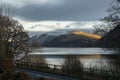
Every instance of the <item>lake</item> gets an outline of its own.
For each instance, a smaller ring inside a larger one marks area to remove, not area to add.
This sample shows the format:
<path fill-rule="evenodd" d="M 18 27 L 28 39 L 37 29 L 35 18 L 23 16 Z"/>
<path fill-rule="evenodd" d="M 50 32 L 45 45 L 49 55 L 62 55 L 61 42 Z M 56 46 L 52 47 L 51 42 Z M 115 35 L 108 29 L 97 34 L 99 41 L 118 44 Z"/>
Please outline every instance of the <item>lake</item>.
<path fill-rule="evenodd" d="M 37 55 L 39 54 L 44 56 L 48 64 L 51 64 L 60 65 L 64 64 L 64 60 L 65 60 L 64 56 L 67 55 L 76 55 L 80 58 L 79 59 L 85 68 L 86 67 L 91 67 L 89 66 L 95 67 L 93 66 L 102 67 L 110 65 L 108 63 L 109 59 L 102 55 L 106 55 L 110 53 L 110 51 L 107 51 L 101 48 L 40 48 L 42 49 L 37 49 L 33 50 L 30 54 L 37 54 Z"/>

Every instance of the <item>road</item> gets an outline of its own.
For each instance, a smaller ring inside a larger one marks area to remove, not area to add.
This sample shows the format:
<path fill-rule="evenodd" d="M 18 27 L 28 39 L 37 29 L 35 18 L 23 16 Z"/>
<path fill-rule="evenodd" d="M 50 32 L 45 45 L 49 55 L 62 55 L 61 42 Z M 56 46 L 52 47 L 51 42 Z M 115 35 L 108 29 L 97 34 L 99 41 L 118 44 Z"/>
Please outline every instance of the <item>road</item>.
<path fill-rule="evenodd" d="M 22 71 L 27 73 L 33 77 L 41 77 L 54 78 L 58 80 L 81 80 L 79 79 L 73 78 L 59 75 L 47 73 L 36 71 L 24 69 L 18 69 L 17 67 L 17 71 Z"/>

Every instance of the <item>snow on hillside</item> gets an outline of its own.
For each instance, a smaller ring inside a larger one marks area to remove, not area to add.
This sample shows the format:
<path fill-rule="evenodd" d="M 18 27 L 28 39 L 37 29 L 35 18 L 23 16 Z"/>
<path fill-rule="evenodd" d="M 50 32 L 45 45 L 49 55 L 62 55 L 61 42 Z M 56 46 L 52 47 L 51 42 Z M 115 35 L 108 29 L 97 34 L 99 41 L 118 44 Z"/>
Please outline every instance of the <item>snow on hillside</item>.
<path fill-rule="evenodd" d="M 30 27 L 25 27 L 26 30 L 31 31 L 52 31 L 58 29 L 88 29 L 89 27 L 89 29 L 94 27 L 93 26 L 98 24 L 101 22 L 95 22 L 97 21 L 91 22 L 49 22 L 45 21 L 47 22 L 41 22 L 34 25 L 28 26 Z"/>
<path fill-rule="evenodd" d="M 50 35 L 58 35 L 66 33 L 69 31 L 76 30 L 81 30 L 86 32 L 86 31 L 90 33 L 91 33 L 92 29 L 93 31 L 93 26 L 96 25 L 100 24 L 102 22 L 97 21 L 85 22 L 80 22 L 66 21 L 48 21 L 34 22 L 27 22 L 19 21 L 23 24 L 23 28 L 24 27 L 27 32 L 28 30 L 28 32 L 30 36 L 39 35 L 46 33 Z"/>

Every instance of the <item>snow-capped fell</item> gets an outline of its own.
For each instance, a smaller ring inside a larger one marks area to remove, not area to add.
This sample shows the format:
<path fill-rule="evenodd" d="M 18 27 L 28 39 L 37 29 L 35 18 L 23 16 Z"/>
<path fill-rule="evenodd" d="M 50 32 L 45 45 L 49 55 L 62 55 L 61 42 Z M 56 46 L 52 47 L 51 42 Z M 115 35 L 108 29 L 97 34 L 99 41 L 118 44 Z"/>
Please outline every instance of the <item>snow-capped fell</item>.
<path fill-rule="evenodd" d="M 64 23 L 66 22 L 61 22 L 53 23 L 53 22 L 49 24 L 47 22 L 46 24 L 40 23 L 35 25 L 27 29 L 30 31 L 53 31 L 57 29 L 93 29 L 93 26 L 98 24 L 100 22 L 95 23 L 97 22 L 70 22 L 72 23 L 68 22 Z"/>
<path fill-rule="evenodd" d="M 57 29 L 93 29 L 93 26 L 96 25 L 100 24 L 102 22 L 97 21 L 85 22 L 81 22 L 67 21 L 48 21 L 34 22 L 23 22 L 22 20 L 21 24 L 22 23 L 24 28 L 26 29 L 24 30 L 31 31 L 53 31 Z"/>
<path fill-rule="evenodd" d="M 85 22 L 83 21 L 84 22 L 79 21 L 75 22 L 76 21 L 47 21 L 33 22 L 24 21 L 20 21 L 20 22 L 23 26 L 26 31 L 28 31 L 29 35 L 31 36 L 44 34 L 45 33 L 49 33 L 51 35 L 58 35 L 66 33 L 69 31 L 76 30 L 81 30 L 87 32 L 85 31 L 89 31 L 90 34 L 90 32 L 93 28 L 94 25 L 97 25 L 102 23 L 98 21 Z"/>

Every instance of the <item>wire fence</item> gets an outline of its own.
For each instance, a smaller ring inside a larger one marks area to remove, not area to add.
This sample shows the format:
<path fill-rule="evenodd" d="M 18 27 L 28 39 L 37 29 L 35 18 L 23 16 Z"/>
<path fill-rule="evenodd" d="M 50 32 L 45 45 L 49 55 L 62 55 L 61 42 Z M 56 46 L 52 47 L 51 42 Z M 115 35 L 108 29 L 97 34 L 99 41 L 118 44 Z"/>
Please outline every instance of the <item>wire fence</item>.
<path fill-rule="evenodd" d="M 76 69 L 68 69 L 68 67 L 61 65 L 48 64 L 44 63 L 37 62 L 31 61 L 20 61 L 16 63 L 16 67 L 19 68 L 29 69 L 43 72 L 52 73 L 62 75 L 73 77 L 78 78 L 85 80 L 120 80 L 120 69 L 109 70 L 103 69 L 87 68 L 82 68 L 76 71 Z"/>

